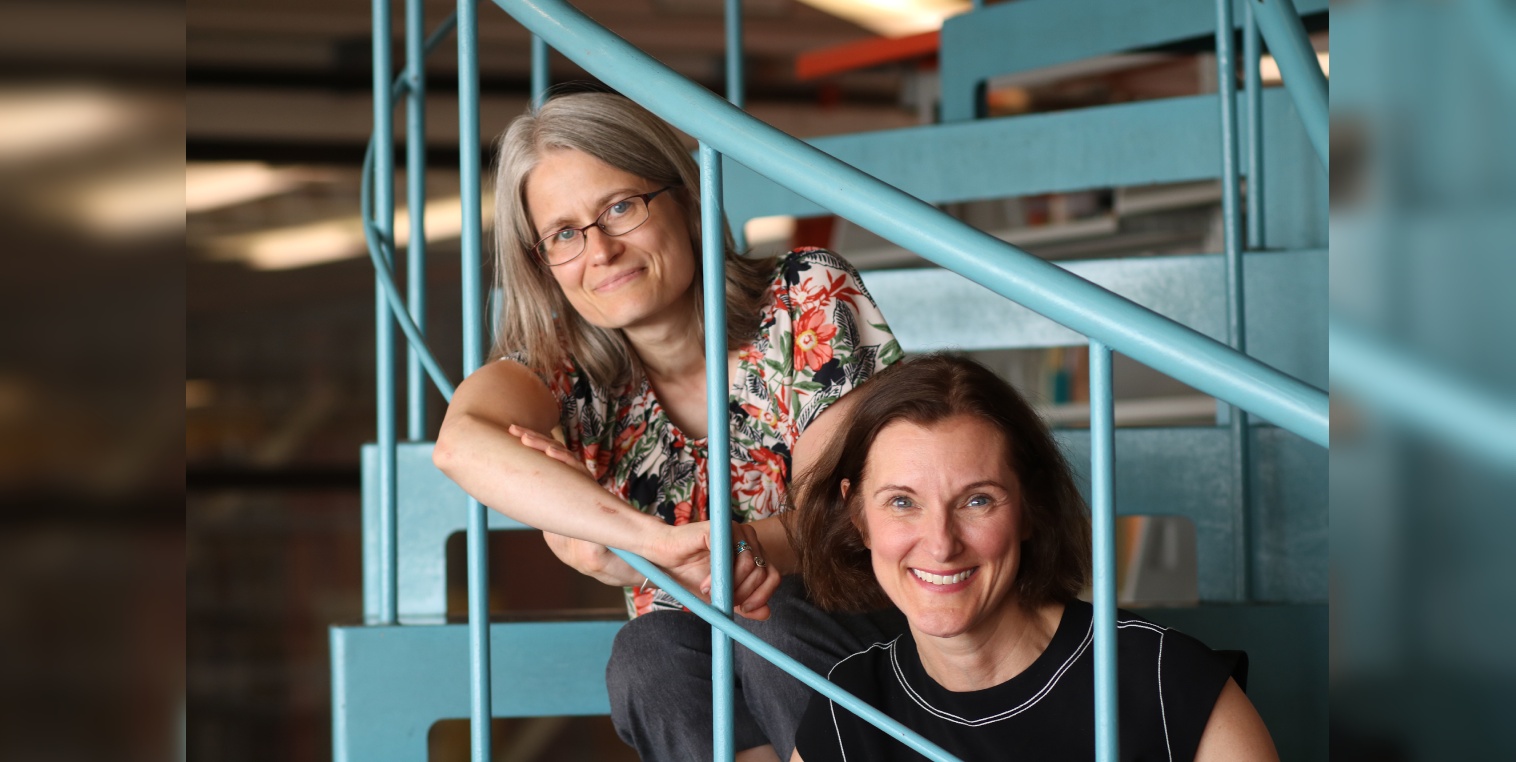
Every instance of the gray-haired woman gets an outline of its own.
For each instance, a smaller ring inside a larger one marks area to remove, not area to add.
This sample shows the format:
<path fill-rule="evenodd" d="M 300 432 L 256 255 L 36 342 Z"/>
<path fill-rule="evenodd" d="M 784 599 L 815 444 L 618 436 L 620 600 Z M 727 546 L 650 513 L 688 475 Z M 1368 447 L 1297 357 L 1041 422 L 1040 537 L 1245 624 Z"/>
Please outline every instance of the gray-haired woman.
<path fill-rule="evenodd" d="M 498 266 L 505 302 L 493 361 L 460 384 L 439 435 L 434 460 L 441 469 L 481 502 L 542 531 L 557 557 L 586 575 L 625 588 L 632 620 L 618 635 L 607 674 L 617 732 L 646 759 L 689 760 L 710 756 L 709 628 L 606 549 L 608 545 L 636 552 L 668 570 L 688 589 L 707 590 L 706 371 L 703 343 L 698 169 L 672 128 L 616 94 L 584 93 L 555 98 L 516 120 L 500 138 L 495 200 Z M 803 470 L 835 424 L 834 406 L 856 385 L 901 355 L 887 325 L 850 265 L 824 249 L 798 250 L 776 259 L 748 259 L 735 253 L 728 237 L 726 264 L 728 401 L 735 542 L 734 603 L 744 625 L 813 668 L 830 664 L 880 632 L 872 618 L 827 616 L 809 604 L 793 572 L 797 567 L 780 520 L 790 475 Z M 809 689 L 740 648 L 736 660 L 736 747 L 745 759 L 786 759 Z"/>

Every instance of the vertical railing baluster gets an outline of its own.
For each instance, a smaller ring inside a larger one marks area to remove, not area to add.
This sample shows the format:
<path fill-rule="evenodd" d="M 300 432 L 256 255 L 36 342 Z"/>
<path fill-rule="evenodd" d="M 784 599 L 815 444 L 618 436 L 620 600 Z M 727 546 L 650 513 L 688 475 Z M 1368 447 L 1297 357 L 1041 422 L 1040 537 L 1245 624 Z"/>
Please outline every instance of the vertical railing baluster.
<path fill-rule="evenodd" d="M 481 147 L 479 117 L 479 88 L 477 0 L 457 0 L 460 190 L 462 213 L 461 258 L 463 369 L 465 377 L 481 365 L 483 345 L 481 269 L 482 253 L 481 186 Z M 472 762 L 489 762 L 492 755 L 491 718 L 491 666 L 488 588 L 487 525 L 486 508 L 471 497 L 467 502 L 467 538 L 468 611 L 470 658 Z"/>
<path fill-rule="evenodd" d="M 1227 318 L 1229 345 L 1240 352 L 1246 352 L 1243 258 L 1241 248 L 1240 199 L 1240 182 L 1238 160 L 1237 89 L 1234 37 L 1235 31 L 1232 0 L 1217 0 L 1216 50 L 1222 157 L 1222 205 L 1224 250 L 1227 296 Z M 1246 600 L 1250 595 L 1249 508 L 1249 436 L 1247 415 L 1241 408 L 1234 405 L 1229 408 L 1229 423 L 1232 448 L 1232 473 L 1235 492 L 1233 502 L 1233 579 L 1235 600 Z"/>
<path fill-rule="evenodd" d="M 531 98 L 533 106 L 540 106 L 543 102 L 550 84 L 550 50 L 546 41 L 539 36 L 533 35 L 531 39 Z"/>
<path fill-rule="evenodd" d="M 1246 250 L 1259 250 L 1263 248 L 1264 202 L 1263 132 L 1261 92 L 1262 88 L 1260 64 L 1261 58 L 1261 42 L 1257 26 L 1256 11 L 1247 3 L 1243 35 L 1243 60 L 1247 129 L 1247 149 L 1246 168 L 1247 186 L 1246 209 Z"/>
<path fill-rule="evenodd" d="M 745 95 L 744 78 L 742 0 L 726 0 L 725 5 L 727 100 L 739 108 L 745 108 Z"/>
<path fill-rule="evenodd" d="M 732 610 L 732 546 L 730 516 L 730 471 L 725 293 L 724 232 L 721 155 L 702 143 L 700 147 L 700 177 L 707 404 L 708 505 L 711 537 L 711 605 L 730 618 Z M 713 760 L 730 760 L 734 756 L 732 646 L 730 637 L 712 627 L 713 734 Z"/>
<path fill-rule="evenodd" d="M 1111 349 L 1092 339 L 1089 346 L 1090 410 L 1092 562 L 1092 584 L 1095 690 L 1095 746 L 1097 762 L 1114 762 L 1119 756 L 1119 728 L 1117 694 L 1115 515 L 1114 502 L 1114 404 L 1112 388 Z"/>
<path fill-rule="evenodd" d="M 426 328 L 425 302 L 426 288 L 426 270 L 425 206 L 426 202 L 425 51 L 424 5 L 422 0 L 405 0 L 406 103 L 407 120 L 406 124 L 407 160 L 406 174 L 409 227 L 407 246 L 407 303 L 412 320 L 424 335 Z M 426 385 L 420 354 L 417 348 L 407 346 L 407 440 L 420 442 L 426 438 Z"/>
<path fill-rule="evenodd" d="M 730 504 L 730 471 L 725 280 L 725 227 L 723 193 L 722 155 L 702 142 L 699 150 L 702 218 L 701 222 L 707 382 L 707 443 L 709 499 L 708 507 L 711 524 L 711 598 L 713 607 L 730 619 L 732 612 L 732 550 Z M 734 681 L 732 641 L 727 635 L 711 627 L 712 657 L 713 760 L 719 762 L 734 759 Z M 742 0 L 725 0 L 727 100 L 737 107 L 744 108 Z"/>
<path fill-rule="evenodd" d="M 379 502 L 377 551 L 379 570 L 378 621 L 382 624 L 397 623 L 396 530 L 396 440 L 395 337 L 386 292 L 376 278 L 376 381 Z M 394 181 L 393 99 L 391 90 L 392 36 L 389 0 L 372 0 L 372 47 L 375 155 L 374 159 L 373 200 L 374 226 L 381 240 L 392 244 L 395 212 Z"/>

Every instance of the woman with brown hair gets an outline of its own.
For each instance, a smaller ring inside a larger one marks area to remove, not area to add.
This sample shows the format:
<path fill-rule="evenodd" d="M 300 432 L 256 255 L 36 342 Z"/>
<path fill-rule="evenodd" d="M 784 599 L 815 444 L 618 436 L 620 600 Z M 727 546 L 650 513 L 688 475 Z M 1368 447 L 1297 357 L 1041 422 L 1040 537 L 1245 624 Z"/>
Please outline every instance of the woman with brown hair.
<path fill-rule="evenodd" d="M 938 355 L 905 361 L 882 372 L 855 393 L 842 429 L 796 486 L 794 539 L 806 583 L 817 605 L 836 611 L 867 611 L 892 604 L 905 614 L 910 628 L 898 638 L 874 644 L 838 662 L 828 679 L 964 760 L 1066 760 L 1093 757 L 1092 607 L 1076 598 L 1088 579 L 1090 534 L 1085 506 L 1057 444 L 1035 411 L 1006 382 L 970 360 Z M 1120 759 L 1276 760 L 1269 734 L 1238 684 L 1246 678 L 1243 656 L 1213 652 L 1198 641 L 1123 611 L 1118 613 Z M 919 759 L 915 752 L 820 696 L 813 698 L 797 735 L 794 761 Z"/>
<path fill-rule="evenodd" d="M 621 736 L 647 760 L 708 759 L 712 749 L 709 627 L 607 549 L 631 550 L 668 570 L 688 589 L 704 592 L 709 581 L 707 431 L 706 363 L 727 366 L 735 554 L 733 603 L 743 625 L 806 664 L 822 669 L 879 632 L 868 618 L 828 616 L 800 596 L 795 563 L 780 522 L 790 474 L 803 469 L 828 435 L 837 415 L 828 411 L 856 385 L 901 355 L 883 317 L 847 261 L 822 249 L 797 250 L 776 259 L 744 258 L 728 243 L 725 253 L 728 357 L 707 359 L 704 350 L 699 174 L 691 155 L 668 124 L 624 98 L 604 92 L 557 96 L 515 120 L 500 138 L 495 188 L 497 268 L 504 297 L 494 357 L 459 386 L 439 433 L 433 461 L 483 504 L 543 531 L 550 548 L 564 563 L 602 582 L 624 588 L 632 620 L 617 635 L 607 673 L 613 720 Z M 785 759 L 810 689 L 741 648 L 736 652 L 735 742 L 741 759 Z"/>

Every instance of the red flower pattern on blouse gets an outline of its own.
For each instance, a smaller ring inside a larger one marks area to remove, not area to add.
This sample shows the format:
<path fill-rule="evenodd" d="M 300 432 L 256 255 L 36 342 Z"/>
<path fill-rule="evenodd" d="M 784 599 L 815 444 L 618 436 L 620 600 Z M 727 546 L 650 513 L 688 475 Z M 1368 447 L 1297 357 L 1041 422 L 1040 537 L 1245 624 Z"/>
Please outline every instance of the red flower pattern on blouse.
<path fill-rule="evenodd" d="M 833 348 L 830 342 L 836 335 L 838 330 L 836 326 L 827 322 L 822 309 L 812 309 L 805 312 L 796 324 L 794 341 L 795 363 L 797 367 L 803 367 L 813 372 L 818 370 L 833 357 Z"/>

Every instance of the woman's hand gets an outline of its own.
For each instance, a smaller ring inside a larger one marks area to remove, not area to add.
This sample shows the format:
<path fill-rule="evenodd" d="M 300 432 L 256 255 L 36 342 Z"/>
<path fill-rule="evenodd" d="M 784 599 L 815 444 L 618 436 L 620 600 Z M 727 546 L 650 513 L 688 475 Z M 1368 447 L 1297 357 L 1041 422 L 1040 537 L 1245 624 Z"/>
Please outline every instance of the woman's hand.
<path fill-rule="evenodd" d="M 781 581 L 781 574 L 764 560 L 763 549 L 756 532 L 749 525 L 733 523 L 732 540 L 734 544 L 745 541 L 749 550 L 734 554 L 732 583 L 734 611 L 747 618 L 758 620 L 767 619 L 769 615 L 768 601 Z M 695 522 L 679 526 L 673 526 L 650 559 L 669 572 L 683 587 L 697 592 L 708 602 L 711 583 L 709 533 L 709 522 Z"/>
<path fill-rule="evenodd" d="M 520 438 L 522 444 L 544 453 L 551 458 L 574 468 L 593 480 L 594 476 L 583 462 L 578 458 L 565 446 L 557 440 L 550 436 L 517 424 L 511 424 L 508 429 L 511 435 Z"/>

